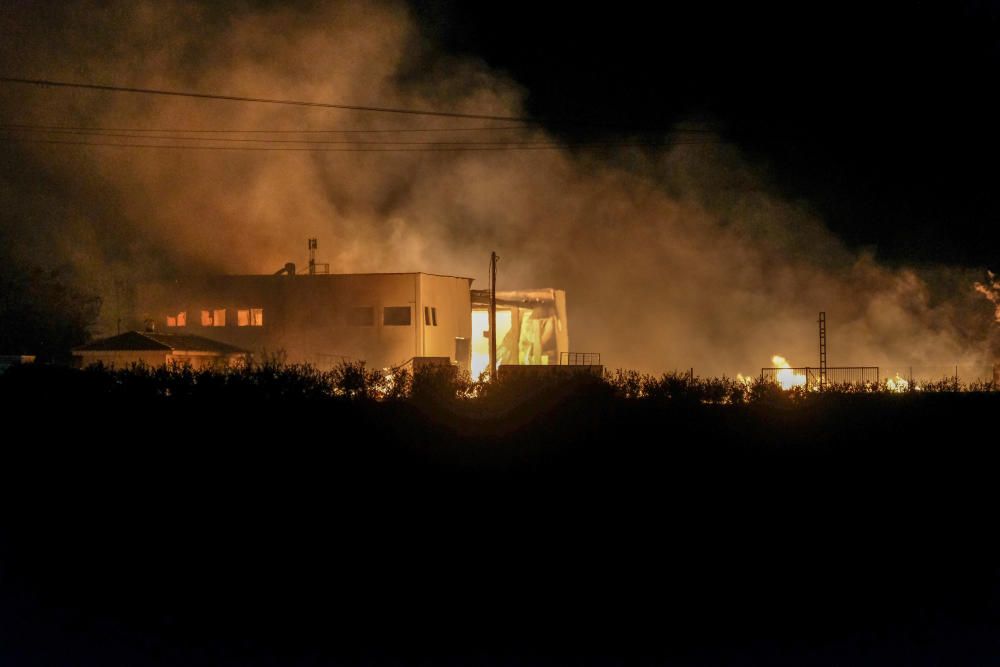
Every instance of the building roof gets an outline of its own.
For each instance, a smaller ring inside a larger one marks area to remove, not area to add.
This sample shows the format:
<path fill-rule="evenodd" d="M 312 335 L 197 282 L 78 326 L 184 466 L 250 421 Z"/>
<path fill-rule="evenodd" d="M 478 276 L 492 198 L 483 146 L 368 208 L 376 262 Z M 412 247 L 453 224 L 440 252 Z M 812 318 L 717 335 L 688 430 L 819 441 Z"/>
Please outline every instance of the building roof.
<path fill-rule="evenodd" d="M 168 352 L 179 351 L 212 353 L 225 355 L 234 354 L 248 354 L 246 350 L 229 344 L 192 334 L 184 334 L 130 331 L 122 334 L 102 339 L 74 348 L 74 351 L 163 351 Z"/>
<path fill-rule="evenodd" d="M 242 278 L 248 277 L 281 278 L 324 278 L 372 276 L 411 275 L 424 275 L 437 277 L 452 278 L 474 281 L 476 278 L 446 274 L 442 274 L 419 271 L 413 272 L 370 272 L 348 273 L 322 273 L 310 274 L 306 272 L 297 272 L 293 275 L 267 274 L 218 274 L 210 277 L 223 278 L 233 277 Z"/>

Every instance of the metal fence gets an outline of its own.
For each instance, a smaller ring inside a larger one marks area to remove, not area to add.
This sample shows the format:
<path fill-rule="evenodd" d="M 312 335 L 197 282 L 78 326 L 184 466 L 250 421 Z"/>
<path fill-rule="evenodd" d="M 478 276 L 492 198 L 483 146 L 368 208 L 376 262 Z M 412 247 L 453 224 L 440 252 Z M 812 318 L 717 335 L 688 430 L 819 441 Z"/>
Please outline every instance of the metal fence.
<path fill-rule="evenodd" d="M 967 384 L 978 382 L 995 382 L 1000 380 L 1000 365 L 956 365 L 893 365 L 882 369 L 886 378 L 900 378 L 918 386 L 929 383 L 951 382 Z"/>
<path fill-rule="evenodd" d="M 601 357 L 600 353 L 590 352 L 561 352 L 559 365 L 570 365 L 597 366 L 601 365 Z"/>
<path fill-rule="evenodd" d="M 772 367 L 761 369 L 761 380 L 804 387 L 808 390 L 818 390 L 821 386 L 821 377 L 820 368 L 814 367 L 779 368 Z M 827 367 L 824 385 L 877 385 L 880 381 L 879 367 Z"/>

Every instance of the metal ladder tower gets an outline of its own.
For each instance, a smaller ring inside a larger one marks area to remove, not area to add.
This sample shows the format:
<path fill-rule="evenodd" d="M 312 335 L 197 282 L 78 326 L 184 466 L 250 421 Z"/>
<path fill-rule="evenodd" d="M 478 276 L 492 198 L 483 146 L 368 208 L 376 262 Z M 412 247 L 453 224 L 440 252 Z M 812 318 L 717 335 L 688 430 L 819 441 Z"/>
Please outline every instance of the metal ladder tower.
<path fill-rule="evenodd" d="M 820 391 L 825 390 L 827 383 L 827 344 L 826 321 L 826 316 L 825 312 L 820 312 L 818 321 L 819 329 L 819 353 L 820 357 L 819 368 L 819 381 Z"/>

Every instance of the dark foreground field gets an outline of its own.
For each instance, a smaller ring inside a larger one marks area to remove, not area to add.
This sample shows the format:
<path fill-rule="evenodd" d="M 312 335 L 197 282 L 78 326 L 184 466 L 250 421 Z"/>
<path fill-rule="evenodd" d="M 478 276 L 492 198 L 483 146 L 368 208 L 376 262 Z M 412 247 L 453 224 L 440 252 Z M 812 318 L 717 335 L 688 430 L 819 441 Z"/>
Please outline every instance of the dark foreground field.
<path fill-rule="evenodd" d="M 55 369 L 13 369 L 0 378 L 5 436 L 0 457 L 0 665 L 629 664 L 988 664 L 1000 659 L 1000 572 L 997 554 L 1000 393 L 841 394 L 799 397 L 764 391 L 718 405 L 682 387 L 638 399 L 605 382 L 498 390 L 476 400 L 450 398 L 434 387 L 389 400 L 329 396 L 304 378 L 268 376 L 242 382 L 171 380 L 149 376 L 125 378 Z"/>

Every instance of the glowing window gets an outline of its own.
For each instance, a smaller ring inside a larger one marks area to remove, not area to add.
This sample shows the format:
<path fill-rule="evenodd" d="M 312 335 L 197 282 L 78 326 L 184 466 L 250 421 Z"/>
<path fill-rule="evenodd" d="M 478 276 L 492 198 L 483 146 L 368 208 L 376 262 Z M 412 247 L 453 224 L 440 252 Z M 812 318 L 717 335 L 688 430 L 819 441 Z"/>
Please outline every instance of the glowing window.
<path fill-rule="evenodd" d="M 263 309 L 259 308 L 251 308 L 249 309 L 238 309 L 237 314 L 237 325 L 241 327 L 250 326 L 263 326 Z"/>
<path fill-rule="evenodd" d="M 167 316 L 166 321 L 167 327 L 186 327 L 186 311 L 181 311 L 175 315 Z"/>
<path fill-rule="evenodd" d="M 383 310 L 383 326 L 409 326 L 411 323 L 411 310 L 409 306 L 403 307 L 385 307 Z"/>
<path fill-rule="evenodd" d="M 374 307 L 366 306 L 361 307 L 354 307 L 350 309 L 348 316 L 348 324 L 351 326 L 374 326 Z"/>
<path fill-rule="evenodd" d="M 208 327 L 222 327 L 226 326 L 226 309 L 215 309 L 213 310 L 201 310 L 201 325 Z"/>

